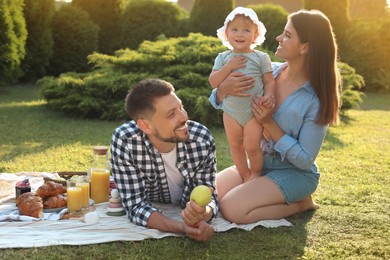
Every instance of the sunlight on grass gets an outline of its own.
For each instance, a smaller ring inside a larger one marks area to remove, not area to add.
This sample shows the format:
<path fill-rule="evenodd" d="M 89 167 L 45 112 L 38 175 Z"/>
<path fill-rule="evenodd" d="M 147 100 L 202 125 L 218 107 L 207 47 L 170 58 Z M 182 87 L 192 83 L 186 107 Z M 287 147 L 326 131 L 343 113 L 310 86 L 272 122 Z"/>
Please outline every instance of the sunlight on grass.
<path fill-rule="evenodd" d="M 45 105 L 47 102 L 43 100 L 36 100 L 38 101 L 24 102 L 13 102 L 0 104 L 0 108 L 5 108 L 22 107 L 29 107 Z"/>
<path fill-rule="evenodd" d="M 63 145 L 46 149 L 40 152 L 34 152 L 38 147 L 43 146 L 36 143 L 30 144 L 24 143 L 25 152 L 11 160 L 3 164 L 2 168 L 6 169 L 9 172 L 18 172 L 23 171 L 30 172 L 46 172 L 69 171 L 87 171 L 93 158 L 92 151 L 92 147 L 78 143 L 67 145 Z"/>

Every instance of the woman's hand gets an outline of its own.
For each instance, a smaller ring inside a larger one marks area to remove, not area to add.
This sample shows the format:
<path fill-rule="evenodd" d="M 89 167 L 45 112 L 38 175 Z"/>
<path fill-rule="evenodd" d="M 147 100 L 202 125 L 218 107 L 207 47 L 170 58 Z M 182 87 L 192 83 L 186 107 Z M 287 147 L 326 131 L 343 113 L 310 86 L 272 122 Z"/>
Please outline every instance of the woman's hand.
<path fill-rule="evenodd" d="M 228 75 L 228 76 L 219 86 L 217 90 L 217 103 L 221 103 L 226 96 L 228 95 L 235 96 L 239 96 L 243 97 L 250 96 L 250 94 L 243 93 L 245 92 L 245 91 L 254 87 L 255 79 L 240 72 L 233 72 Z"/>
<path fill-rule="evenodd" d="M 269 98 L 268 103 L 272 105 L 266 106 L 262 103 L 261 97 L 257 97 L 252 99 L 252 111 L 256 119 L 259 123 L 263 125 L 272 122 L 273 118 L 272 118 L 274 113 L 275 107 L 275 100 L 273 96 Z"/>
<path fill-rule="evenodd" d="M 228 61 L 224 66 L 227 66 L 230 70 L 231 71 L 236 70 L 242 68 L 244 68 L 246 65 L 247 60 L 246 60 L 245 56 L 240 56 L 242 55 L 233 57 L 230 59 Z"/>

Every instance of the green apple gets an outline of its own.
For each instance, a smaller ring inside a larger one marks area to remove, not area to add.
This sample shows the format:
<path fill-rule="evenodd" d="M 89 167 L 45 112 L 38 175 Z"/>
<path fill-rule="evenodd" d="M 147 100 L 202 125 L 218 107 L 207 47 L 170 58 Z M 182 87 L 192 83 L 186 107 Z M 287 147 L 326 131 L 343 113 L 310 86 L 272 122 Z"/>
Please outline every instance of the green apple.
<path fill-rule="evenodd" d="M 212 195 L 211 191 L 209 187 L 204 185 L 198 185 L 200 186 L 196 186 L 192 191 L 190 195 L 190 199 L 196 202 L 199 206 L 203 207 L 207 205 L 210 201 L 212 197 Z"/>

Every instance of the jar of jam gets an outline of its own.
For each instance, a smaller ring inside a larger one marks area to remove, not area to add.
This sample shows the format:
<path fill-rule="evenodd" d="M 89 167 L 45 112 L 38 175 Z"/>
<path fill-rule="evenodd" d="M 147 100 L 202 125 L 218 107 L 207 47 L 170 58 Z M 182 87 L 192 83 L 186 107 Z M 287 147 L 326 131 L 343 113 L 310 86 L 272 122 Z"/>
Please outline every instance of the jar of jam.
<path fill-rule="evenodd" d="M 17 197 L 22 194 L 27 192 L 31 192 L 31 189 L 30 184 L 28 179 L 25 179 L 25 180 L 17 182 L 15 186 L 16 197 Z"/>

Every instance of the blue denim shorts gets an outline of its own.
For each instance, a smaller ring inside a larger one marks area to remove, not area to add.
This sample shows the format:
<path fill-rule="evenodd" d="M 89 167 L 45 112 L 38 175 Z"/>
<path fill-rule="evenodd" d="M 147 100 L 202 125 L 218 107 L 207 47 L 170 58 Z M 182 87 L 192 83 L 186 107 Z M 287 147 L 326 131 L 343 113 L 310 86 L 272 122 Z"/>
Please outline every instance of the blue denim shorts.
<path fill-rule="evenodd" d="M 278 155 L 264 154 L 264 158 L 263 175 L 272 180 L 276 184 L 278 185 L 285 199 L 286 203 L 290 204 L 290 203 L 294 202 L 299 201 L 312 194 L 316 189 L 318 185 L 320 175 L 317 167 L 314 163 L 309 170 L 304 170 L 300 169 L 293 165 L 287 160 L 281 161 Z"/>

